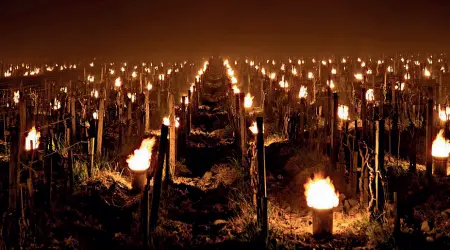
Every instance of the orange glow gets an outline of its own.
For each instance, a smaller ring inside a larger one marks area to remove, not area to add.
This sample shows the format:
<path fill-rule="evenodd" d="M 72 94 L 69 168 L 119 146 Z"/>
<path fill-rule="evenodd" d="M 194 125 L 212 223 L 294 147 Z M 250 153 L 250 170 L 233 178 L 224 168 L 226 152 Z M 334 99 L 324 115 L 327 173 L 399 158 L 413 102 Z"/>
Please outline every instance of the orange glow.
<path fill-rule="evenodd" d="M 253 122 L 251 126 L 250 128 L 249 126 L 250 131 L 254 134 L 258 134 L 258 131 L 256 122 Z"/>
<path fill-rule="evenodd" d="M 147 85 L 147 89 L 149 92 L 152 88 L 152 85 L 153 84 L 149 83 Z"/>
<path fill-rule="evenodd" d="M 240 93 L 240 89 L 235 85 L 232 86 L 232 87 L 234 94 Z"/>
<path fill-rule="evenodd" d="M 336 191 L 334 186 L 329 177 L 325 178 L 322 177 L 322 174 L 315 174 L 314 179 L 308 178 L 308 179 L 304 186 L 305 188 L 305 194 L 308 206 L 317 209 L 330 209 L 338 206 L 339 202 L 339 193 Z"/>
<path fill-rule="evenodd" d="M 444 131 L 445 130 L 441 129 L 436 138 L 433 142 L 432 147 L 432 156 L 439 157 L 448 157 L 450 152 L 450 141 L 445 139 L 443 135 Z"/>
<path fill-rule="evenodd" d="M 153 147 L 155 143 L 155 139 L 154 138 L 150 138 L 148 139 L 144 139 L 141 144 L 139 149 L 135 150 L 133 154 L 129 156 L 128 157 L 126 161 L 127 162 L 130 169 L 134 171 L 142 171 L 146 170 L 150 167 L 151 153 Z"/>
<path fill-rule="evenodd" d="M 424 71 L 424 76 L 426 77 L 430 77 L 431 75 L 431 73 L 426 67 Z"/>
<path fill-rule="evenodd" d="M 271 73 L 270 76 L 270 77 L 273 81 L 276 77 L 276 73 Z"/>
<path fill-rule="evenodd" d="M 33 150 L 38 148 L 39 144 L 40 132 L 36 131 L 36 128 L 33 126 L 31 130 L 29 131 L 25 141 L 25 150 L 28 151 Z"/>
<path fill-rule="evenodd" d="M 17 103 L 15 104 L 19 103 L 20 94 L 19 91 L 15 91 L 14 94 L 13 99 L 14 103 Z"/>
<path fill-rule="evenodd" d="M 356 73 L 358 74 L 354 74 L 356 80 L 361 81 L 363 80 L 363 75 L 360 73 Z"/>
<path fill-rule="evenodd" d="M 233 76 L 232 78 L 231 76 L 231 83 L 233 84 L 237 84 L 237 78 Z"/>

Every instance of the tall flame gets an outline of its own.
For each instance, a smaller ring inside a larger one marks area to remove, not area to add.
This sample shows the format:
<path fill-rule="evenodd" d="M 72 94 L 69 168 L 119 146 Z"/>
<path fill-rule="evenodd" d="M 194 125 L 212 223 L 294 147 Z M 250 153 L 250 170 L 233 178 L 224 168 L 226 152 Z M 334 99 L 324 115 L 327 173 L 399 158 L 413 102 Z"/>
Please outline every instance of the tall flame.
<path fill-rule="evenodd" d="M 25 150 L 29 151 L 32 150 L 37 149 L 39 145 L 40 132 L 36 131 L 36 128 L 33 126 L 31 130 L 29 131 L 27 136 L 25 140 Z"/>
<path fill-rule="evenodd" d="M 432 144 L 432 156 L 439 157 L 448 157 L 450 152 L 450 140 L 445 140 L 444 136 L 443 135 L 444 131 L 445 130 L 441 129 Z"/>
<path fill-rule="evenodd" d="M 126 161 L 127 162 L 130 169 L 136 171 L 142 171 L 148 169 L 150 165 L 151 156 L 151 152 L 153 147 L 155 143 L 155 139 L 153 138 L 147 138 L 149 139 L 144 139 L 141 144 L 139 149 L 135 150 L 133 155 L 128 156 L 128 157 Z"/>
<path fill-rule="evenodd" d="M 308 178 L 308 179 L 304 186 L 305 188 L 305 194 L 308 206 L 317 209 L 330 209 L 338 206 L 339 202 L 339 193 L 336 191 L 334 186 L 329 177 L 323 178 L 321 174 L 315 174 L 314 179 Z"/>
<path fill-rule="evenodd" d="M 247 93 L 247 94 L 244 99 L 244 107 L 247 108 L 251 108 L 253 102 L 253 98 L 255 98 L 249 94 L 251 93 Z"/>

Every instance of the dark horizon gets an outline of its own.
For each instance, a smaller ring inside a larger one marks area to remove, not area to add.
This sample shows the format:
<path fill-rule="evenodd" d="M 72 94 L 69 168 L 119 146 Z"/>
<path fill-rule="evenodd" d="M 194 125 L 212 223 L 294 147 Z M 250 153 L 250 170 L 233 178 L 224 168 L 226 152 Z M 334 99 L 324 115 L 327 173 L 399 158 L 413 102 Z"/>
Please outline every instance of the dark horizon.
<path fill-rule="evenodd" d="M 143 1 L 95 0 L 67 1 L 45 0 L 28 1 L 24 0 L 4 0 L 0 5 L 0 19 L 3 37 L 0 41 L 0 58 L 24 58 L 79 59 L 89 57 L 101 57 L 111 59 L 153 59 L 180 60 L 186 58 L 195 58 L 216 54 L 259 56 L 280 56 L 348 54 L 352 55 L 413 52 L 432 53 L 448 52 L 450 48 L 450 36 L 446 29 L 450 23 L 450 2 L 441 0 L 427 2 L 411 1 L 383 1 L 369 2 L 339 1 L 317 1 L 305 3 L 290 0 L 272 2 L 265 0 L 214 2 L 202 0 L 194 1 Z"/>

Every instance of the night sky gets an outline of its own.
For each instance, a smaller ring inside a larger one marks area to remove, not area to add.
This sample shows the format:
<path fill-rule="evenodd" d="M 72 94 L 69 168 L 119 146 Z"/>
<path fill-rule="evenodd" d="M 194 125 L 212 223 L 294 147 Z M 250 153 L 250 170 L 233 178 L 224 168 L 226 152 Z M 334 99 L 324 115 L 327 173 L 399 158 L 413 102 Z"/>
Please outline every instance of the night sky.
<path fill-rule="evenodd" d="M 202 0 L 121 0 L 0 0 L 0 21 L 2 29 L 0 40 L 0 58 L 26 57 L 31 58 L 75 58 L 88 57 L 127 58 L 181 58 L 214 54 L 279 55 L 366 53 L 427 51 L 432 52 L 447 52 L 450 48 L 450 1 L 443 0 L 411 1 L 398 0 L 356 1 L 295 1 L 280 0 L 274 1 L 234 0 L 230 1 Z"/>

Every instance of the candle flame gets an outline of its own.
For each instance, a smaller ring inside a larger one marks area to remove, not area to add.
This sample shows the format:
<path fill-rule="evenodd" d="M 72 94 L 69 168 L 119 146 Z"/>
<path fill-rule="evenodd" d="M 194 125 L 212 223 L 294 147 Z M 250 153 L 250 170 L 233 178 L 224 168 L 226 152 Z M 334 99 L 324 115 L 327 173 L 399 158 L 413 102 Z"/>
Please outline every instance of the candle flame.
<path fill-rule="evenodd" d="M 119 78 L 118 76 L 115 80 L 115 87 L 120 87 L 122 83 L 121 80 L 120 76 Z"/>

